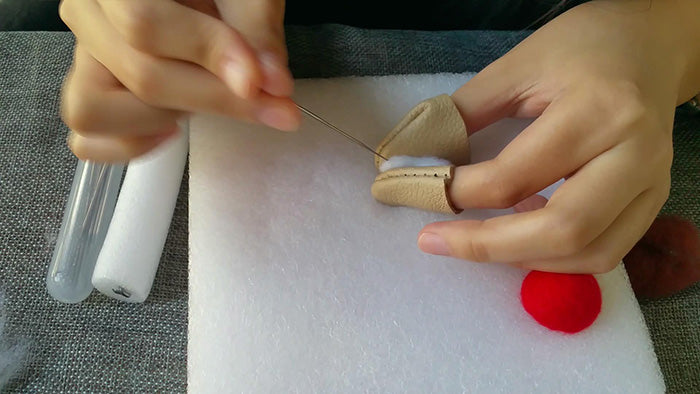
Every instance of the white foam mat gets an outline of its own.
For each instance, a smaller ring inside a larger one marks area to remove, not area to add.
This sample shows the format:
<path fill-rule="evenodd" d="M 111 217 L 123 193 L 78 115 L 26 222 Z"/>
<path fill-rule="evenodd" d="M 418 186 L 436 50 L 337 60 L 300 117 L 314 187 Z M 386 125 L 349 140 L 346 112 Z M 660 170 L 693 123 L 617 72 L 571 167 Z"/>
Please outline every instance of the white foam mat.
<path fill-rule="evenodd" d="M 382 206 L 370 196 L 370 186 L 376 174 L 372 155 L 307 117 L 299 133 L 283 133 L 214 116 L 194 116 L 190 125 L 190 240 L 188 386 L 191 393 L 241 392 L 246 393 L 472 392 L 603 393 L 662 393 L 664 385 L 643 318 L 622 267 L 598 278 L 603 292 L 603 309 L 595 324 L 577 335 L 560 334 L 541 327 L 522 309 L 519 298 L 520 284 L 526 272 L 493 264 L 478 264 L 423 254 L 416 246 L 416 234 L 425 224 L 450 217 L 411 209 Z M 295 100 L 371 145 L 377 144 L 411 107 L 425 98 L 452 92 L 467 80 L 467 75 L 422 75 L 297 81 Z M 526 125 L 526 121 L 506 120 L 476 134 L 471 140 L 474 162 L 491 158 Z M 508 211 L 466 211 L 460 217 L 483 218 Z"/>

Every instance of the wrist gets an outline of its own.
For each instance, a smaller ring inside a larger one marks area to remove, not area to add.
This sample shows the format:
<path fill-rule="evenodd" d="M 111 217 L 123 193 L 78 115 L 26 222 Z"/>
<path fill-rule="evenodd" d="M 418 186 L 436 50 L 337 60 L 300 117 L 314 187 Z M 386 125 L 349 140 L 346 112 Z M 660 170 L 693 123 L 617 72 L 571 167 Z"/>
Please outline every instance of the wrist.
<path fill-rule="evenodd" d="M 679 0 L 664 2 L 663 7 L 667 8 L 665 13 L 667 17 L 664 24 L 675 31 L 675 39 L 668 44 L 676 46 L 681 55 L 681 67 L 682 65 L 681 77 L 678 87 L 678 104 L 685 103 L 693 99 L 697 101 L 700 95 L 700 1 L 694 0 Z"/>
<path fill-rule="evenodd" d="M 633 0 L 629 1 L 611 0 L 595 0 L 578 6 L 591 12 L 588 18 L 606 19 L 609 24 L 614 27 L 612 31 L 622 36 L 620 49 L 629 61 L 629 76 L 646 89 L 656 92 L 662 97 L 676 101 L 676 105 L 686 103 L 700 92 L 700 0 Z"/>

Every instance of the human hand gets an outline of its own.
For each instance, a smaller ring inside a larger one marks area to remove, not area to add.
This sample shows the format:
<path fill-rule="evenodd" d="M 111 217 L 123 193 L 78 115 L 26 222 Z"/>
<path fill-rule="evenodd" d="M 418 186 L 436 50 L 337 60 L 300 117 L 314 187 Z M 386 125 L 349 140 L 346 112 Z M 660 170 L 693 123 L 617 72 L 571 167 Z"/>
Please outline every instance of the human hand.
<path fill-rule="evenodd" d="M 503 117 L 537 118 L 494 159 L 457 168 L 450 192 L 451 199 L 458 208 L 515 208 L 516 213 L 481 221 L 455 221 L 429 224 L 421 232 L 417 243 L 424 252 L 452 256 L 478 262 L 506 263 L 532 270 L 578 273 L 602 273 L 612 270 L 643 235 L 659 212 L 669 193 L 672 156 L 672 130 L 675 107 L 700 91 L 700 38 L 696 19 L 700 12 L 700 3 L 691 0 L 663 2 L 635 1 L 586 3 L 558 17 L 533 34 L 507 54 L 486 68 L 452 95 L 470 132 L 475 132 Z M 548 201 L 535 194 L 562 178 L 566 179 Z"/>
<path fill-rule="evenodd" d="M 213 113 L 252 122 L 260 122 L 280 130 L 295 130 L 300 122 L 300 115 L 292 100 L 293 81 L 288 68 L 283 26 L 284 0 L 160 0 L 63 0 L 60 7 L 61 17 L 76 35 L 76 43 L 74 63 L 64 85 L 62 97 L 62 117 L 71 130 L 68 146 L 81 159 L 108 162 L 125 161 L 148 152 L 177 131 L 176 120 L 188 112 Z"/>

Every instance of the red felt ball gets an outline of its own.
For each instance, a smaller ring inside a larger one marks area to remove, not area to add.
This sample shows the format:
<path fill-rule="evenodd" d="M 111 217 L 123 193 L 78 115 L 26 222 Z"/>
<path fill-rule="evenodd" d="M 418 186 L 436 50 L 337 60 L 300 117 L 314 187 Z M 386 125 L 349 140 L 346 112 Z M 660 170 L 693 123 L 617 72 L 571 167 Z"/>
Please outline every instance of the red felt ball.
<path fill-rule="evenodd" d="M 588 327 L 595 321 L 601 310 L 602 300 L 600 288 L 595 277 L 591 275 L 579 274 L 567 274 L 532 271 L 525 278 L 521 287 L 521 299 L 524 309 L 540 324 L 552 330 L 568 333 L 576 333 Z"/>

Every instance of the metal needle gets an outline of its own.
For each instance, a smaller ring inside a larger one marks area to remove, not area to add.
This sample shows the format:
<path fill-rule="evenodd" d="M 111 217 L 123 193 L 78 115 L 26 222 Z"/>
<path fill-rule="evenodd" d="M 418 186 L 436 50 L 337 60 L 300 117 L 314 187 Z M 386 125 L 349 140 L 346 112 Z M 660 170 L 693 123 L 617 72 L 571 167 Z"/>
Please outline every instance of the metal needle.
<path fill-rule="evenodd" d="M 296 104 L 299 109 L 306 114 L 326 126 L 342 135 L 353 142 L 371 152 L 382 159 L 387 160 L 385 157 L 378 153 L 370 147 L 347 132 L 342 130 L 331 123 L 325 120 L 311 111 L 300 105 Z"/>

